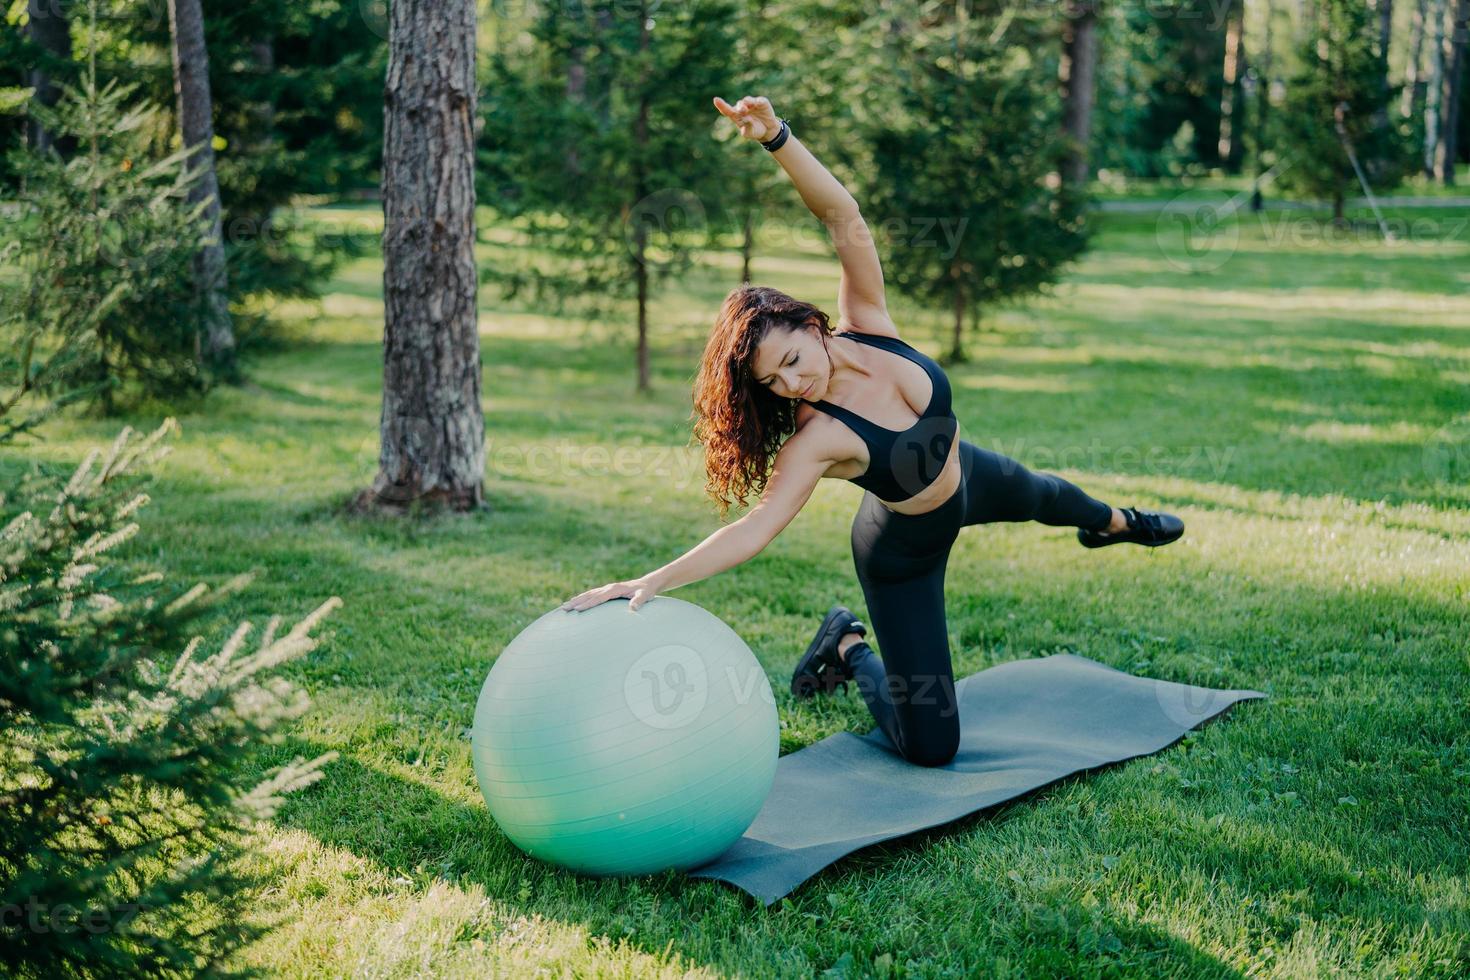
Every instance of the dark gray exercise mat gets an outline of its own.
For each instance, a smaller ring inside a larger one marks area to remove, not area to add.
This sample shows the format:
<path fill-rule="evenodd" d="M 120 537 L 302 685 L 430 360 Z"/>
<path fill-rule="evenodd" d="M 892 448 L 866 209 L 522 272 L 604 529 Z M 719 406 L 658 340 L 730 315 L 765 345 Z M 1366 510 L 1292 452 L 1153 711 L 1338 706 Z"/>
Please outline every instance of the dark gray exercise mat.
<path fill-rule="evenodd" d="M 832 862 L 863 847 L 933 827 L 1016 797 L 1080 771 L 1157 752 L 1238 701 L 1267 696 L 1253 690 L 1219 690 L 1133 676 L 1084 657 L 1062 654 L 1001 664 L 956 681 L 962 737 L 956 757 L 943 767 L 920 767 L 906 761 L 877 726 L 863 737 L 844 731 L 781 758 L 771 793 L 746 834 L 716 859 L 686 873 L 693 877 L 727 881 L 770 905 Z"/>

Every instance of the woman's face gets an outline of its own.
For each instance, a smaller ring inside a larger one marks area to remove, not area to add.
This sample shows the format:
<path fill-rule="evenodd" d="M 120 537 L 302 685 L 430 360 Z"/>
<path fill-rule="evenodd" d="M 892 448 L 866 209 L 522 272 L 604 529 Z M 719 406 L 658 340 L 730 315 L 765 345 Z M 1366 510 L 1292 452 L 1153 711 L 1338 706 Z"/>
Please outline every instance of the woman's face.
<path fill-rule="evenodd" d="M 789 331 L 779 327 L 769 331 L 757 348 L 751 364 L 752 379 L 779 397 L 812 401 L 820 400 L 827 382 L 829 367 L 828 356 L 816 330 L 808 327 Z"/>

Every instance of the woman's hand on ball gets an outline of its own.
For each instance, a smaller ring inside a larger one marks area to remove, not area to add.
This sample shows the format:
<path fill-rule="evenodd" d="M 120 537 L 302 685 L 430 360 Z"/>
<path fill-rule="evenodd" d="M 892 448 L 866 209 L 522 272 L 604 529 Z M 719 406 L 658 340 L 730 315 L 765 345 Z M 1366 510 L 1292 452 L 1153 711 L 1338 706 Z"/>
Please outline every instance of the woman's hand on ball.
<path fill-rule="evenodd" d="M 735 124 L 743 137 L 763 142 L 767 142 L 775 138 L 780 131 L 780 123 L 769 100 L 762 96 L 745 96 L 732 106 L 716 95 L 713 99 L 715 107 Z"/>
<path fill-rule="evenodd" d="M 658 593 L 657 584 L 648 577 L 612 583 L 586 591 L 565 601 L 559 608 L 568 611 L 581 611 L 615 598 L 630 598 L 629 610 L 634 611 Z"/>

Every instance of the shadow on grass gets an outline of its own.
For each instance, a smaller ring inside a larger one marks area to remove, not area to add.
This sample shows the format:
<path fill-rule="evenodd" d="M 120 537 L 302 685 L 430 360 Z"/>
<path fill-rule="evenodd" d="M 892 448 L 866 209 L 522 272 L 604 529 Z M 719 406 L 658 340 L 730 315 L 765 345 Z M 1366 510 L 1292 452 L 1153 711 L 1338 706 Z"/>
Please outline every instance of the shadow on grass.
<path fill-rule="evenodd" d="M 502 834 L 480 799 L 466 803 L 419 783 L 383 772 L 346 755 L 330 768 L 328 779 L 293 797 L 278 817 L 279 824 L 306 831 L 325 845 L 350 851 L 425 890 L 435 880 L 460 888 L 477 883 L 493 899 L 521 914 L 574 923 L 615 943 L 624 938 L 649 956 L 662 959 L 672 948 L 694 963 L 706 958 L 709 943 L 686 940 L 688 914 L 701 906 L 736 925 L 720 945 L 735 946 L 737 941 L 798 943 L 812 920 L 831 937 L 820 945 L 834 964 L 847 952 L 841 932 L 860 929 L 858 919 L 827 899 L 849 874 L 857 890 L 882 889 L 892 909 L 956 887 L 941 874 L 918 875 L 909 867 L 901 876 L 885 864 L 892 855 L 924 850 L 936 840 L 983 831 L 990 818 L 984 813 L 898 841 L 864 850 L 820 873 L 771 909 L 727 883 L 690 879 L 676 870 L 633 878 L 601 878 L 579 875 L 525 855 Z M 1243 975 L 1165 931 L 1107 906 L 1088 909 L 1054 895 L 1016 909 L 1027 933 L 1024 949 L 1027 970 L 1066 974 L 1083 961 L 1100 968 L 1148 965 L 1205 977 L 1237 977 Z M 865 930 L 868 941 L 903 943 L 916 958 L 925 959 L 923 950 L 944 948 L 953 921 L 935 921 L 890 931 L 881 923 Z M 961 957 L 973 962 L 981 951 L 1012 958 L 1016 950 L 994 946 L 980 933 Z M 665 910 L 661 921 L 630 921 L 629 914 L 647 908 L 649 895 Z M 322 744 L 297 741 L 282 747 L 284 753 L 308 755 L 326 750 Z M 963 888 L 985 890 L 988 886 L 970 881 Z M 1007 901 L 997 884 L 995 901 Z"/>

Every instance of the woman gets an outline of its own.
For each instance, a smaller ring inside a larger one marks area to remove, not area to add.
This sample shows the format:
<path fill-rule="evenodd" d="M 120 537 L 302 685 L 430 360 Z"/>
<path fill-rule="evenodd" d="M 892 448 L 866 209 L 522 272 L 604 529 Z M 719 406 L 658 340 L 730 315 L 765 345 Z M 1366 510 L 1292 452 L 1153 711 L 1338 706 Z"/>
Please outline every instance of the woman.
<path fill-rule="evenodd" d="M 833 605 L 795 668 L 791 688 L 798 698 L 854 680 L 880 728 L 905 758 L 925 767 L 945 764 L 958 750 L 959 728 L 942 593 L 947 559 L 960 527 L 981 523 L 1030 521 L 1077 528 L 1082 545 L 1095 548 L 1125 542 L 1157 547 L 1180 538 L 1184 524 L 1174 515 L 1106 505 L 1057 475 L 1031 472 L 1015 460 L 959 440 L 948 380 L 938 364 L 901 340 L 887 310 L 880 262 L 855 200 L 792 134 L 764 97 L 745 97 L 733 106 L 716 96 L 713 103 L 741 132 L 770 150 L 832 236 L 842 265 L 837 333 L 821 310 L 769 287 L 741 286 L 727 296 L 708 340 L 695 390 L 695 434 L 706 447 L 707 487 L 723 517 L 731 504 L 760 491 L 760 503 L 679 558 L 637 579 L 607 584 L 569 599 L 560 608 L 580 611 L 613 598 L 629 598 L 631 610 L 661 592 L 715 575 L 755 556 L 796 516 L 822 477 L 850 480 L 866 490 L 851 527 L 852 555 L 882 659 L 864 640 L 867 628 L 846 606 Z"/>

